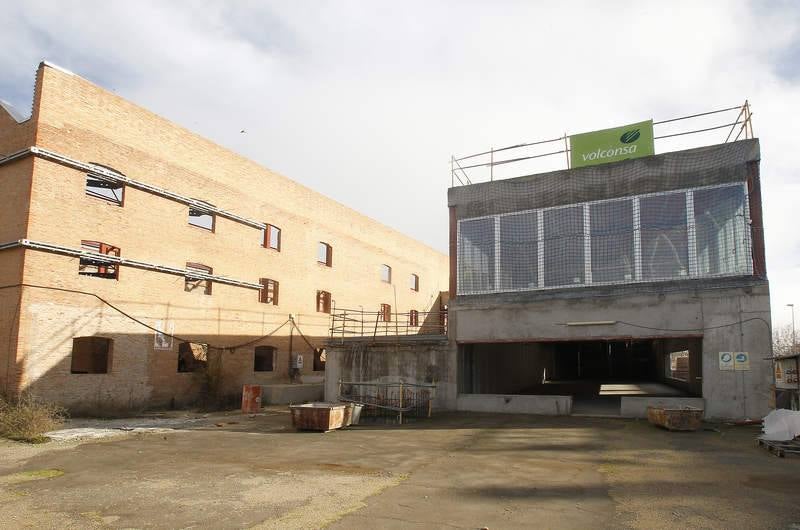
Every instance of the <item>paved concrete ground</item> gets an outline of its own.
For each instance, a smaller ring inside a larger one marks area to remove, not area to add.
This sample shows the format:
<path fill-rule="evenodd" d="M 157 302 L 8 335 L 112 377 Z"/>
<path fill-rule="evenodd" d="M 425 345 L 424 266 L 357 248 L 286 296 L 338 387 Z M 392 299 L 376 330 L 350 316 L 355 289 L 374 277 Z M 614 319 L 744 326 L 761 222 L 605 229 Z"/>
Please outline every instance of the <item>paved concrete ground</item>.
<path fill-rule="evenodd" d="M 800 514 L 797 492 L 800 485 L 800 459 L 779 459 L 754 446 L 758 428 L 717 426 L 721 432 L 669 433 L 639 421 L 617 419 L 449 414 L 410 425 L 361 427 L 325 434 L 293 432 L 286 413 L 276 409 L 253 418 L 239 414 L 192 417 L 170 423 L 144 422 L 148 432 L 122 431 L 115 437 L 83 441 L 67 440 L 34 447 L 0 441 L 0 523 L 1 527 L 84 528 L 90 527 L 215 528 L 371 528 L 799 528 Z M 119 421 L 106 426 L 127 425 Z"/>

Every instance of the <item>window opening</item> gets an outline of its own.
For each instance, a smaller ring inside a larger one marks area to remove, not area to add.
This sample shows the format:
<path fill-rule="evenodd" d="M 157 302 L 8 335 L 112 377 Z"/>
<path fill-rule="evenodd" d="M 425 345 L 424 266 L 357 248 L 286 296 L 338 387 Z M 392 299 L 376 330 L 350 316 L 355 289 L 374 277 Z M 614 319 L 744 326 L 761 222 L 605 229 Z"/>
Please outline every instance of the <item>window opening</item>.
<path fill-rule="evenodd" d="M 385 264 L 381 265 L 380 275 L 381 281 L 388 283 L 391 283 L 391 267 Z"/>
<path fill-rule="evenodd" d="M 93 337 L 77 337 L 73 339 L 73 343 L 71 359 L 71 373 L 76 374 L 102 374 L 109 373 L 111 366 L 111 359 L 112 339 L 92 336 Z"/>
<path fill-rule="evenodd" d="M 332 247 L 328 244 L 323 242 L 319 242 L 318 247 L 318 252 L 317 261 L 320 263 L 330 267 L 332 266 Z"/>
<path fill-rule="evenodd" d="M 114 263 L 108 263 L 88 256 L 79 258 L 79 275 L 90 276 L 108 279 L 118 279 L 118 264 Z M 86 240 L 81 240 L 81 247 L 82 250 L 99 254 L 120 257 L 120 249 L 102 242 Z"/>
<path fill-rule="evenodd" d="M 201 228 L 213 232 L 215 227 L 215 215 L 201 206 L 189 205 L 189 212 L 188 223 L 193 226 Z M 211 208 L 215 207 L 212 204 L 202 201 L 196 201 Z"/>
<path fill-rule="evenodd" d="M 201 292 L 206 295 L 211 295 L 212 291 L 212 282 L 210 279 L 194 277 L 191 273 L 201 273 L 209 275 L 213 274 L 213 269 L 203 264 L 187 262 L 186 265 L 187 274 L 185 278 L 185 292 Z"/>
<path fill-rule="evenodd" d="M 263 235 L 262 245 L 266 248 L 270 248 L 280 252 L 281 244 L 281 229 L 273 225 L 267 224 L 265 229 L 262 231 Z"/>
<path fill-rule="evenodd" d="M 86 184 L 85 191 L 86 195 L 104 200 L 120 206 L 123 205 L 125 187 L 124 183 L 110 179 L 95 173 L 86 173 Z M 119 172 L 109 167 L 94 163 L 91 164 L 121 175 Z"/>
<path fill-rule="evenodd" d="M 325 348 L 317 348 L 314 350 L 313 365 L 313 371 L 324 371 L 326 362 L 327 353 Z"/>
<path fill-rule="evenodd" d="M 331 313 L 331 293 L 324 291 L 317 291 L 317 312 L 326 313 Z"/>
<path fill-rule="evenodd" d="M 381 304 L 381 321 L 384 322 L 391 322 L 391 306 L 388 304 Z"/>
<path fill-rule="evenodd" d="M 271 279 L 262 278 L 258 281 L 262 286 L 259 292 L 259 301 L 262 303 L 274 305 L 278 305 L 279 282 Z"/>
<path fill-rule="evenodd" d="M 271 346 L 257 346 L 254 350 L 254 372 L 270 372 L 274 371 L 274 364 L 276 348 Z"/>
<path fill-rule="evenodd" d="M 208 357 L 208 345 L 203 343 L 183 342 L 179 344 L 177 372 L 181 373 L 202 371 L 206 368 Z"/>

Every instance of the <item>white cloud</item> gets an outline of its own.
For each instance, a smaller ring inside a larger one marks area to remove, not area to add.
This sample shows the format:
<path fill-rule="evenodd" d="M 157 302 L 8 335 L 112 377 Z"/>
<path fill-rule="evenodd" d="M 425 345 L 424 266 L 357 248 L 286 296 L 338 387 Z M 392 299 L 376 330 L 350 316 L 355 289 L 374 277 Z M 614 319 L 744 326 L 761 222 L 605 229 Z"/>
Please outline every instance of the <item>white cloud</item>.
<path fill-rule="evenodd" d="M 798 58 L 800 9 L 792 2 L 559 2 L 408 2 L 391 4 L 370 2 L 236 2 L 43 2 L 7 3 L 0 24 L 0 49 L 15 51 L 0 56 L 2 97 L 28 109 L 34 66 L 44 57 L 323 193 L 445 251 L 447 235 L 446 189 L 449 184 L 449 155 L 650 118 L 666 118 L 740 103 L 746 96 L 753 102 L 755 131 L 762 141 L 762 168 L 768 260 L 776 323 L 789 321 L 783 304 L 800 300 L 800 250 L 792 216 L 800 182 L 794 158 L 800 84 Z"/>

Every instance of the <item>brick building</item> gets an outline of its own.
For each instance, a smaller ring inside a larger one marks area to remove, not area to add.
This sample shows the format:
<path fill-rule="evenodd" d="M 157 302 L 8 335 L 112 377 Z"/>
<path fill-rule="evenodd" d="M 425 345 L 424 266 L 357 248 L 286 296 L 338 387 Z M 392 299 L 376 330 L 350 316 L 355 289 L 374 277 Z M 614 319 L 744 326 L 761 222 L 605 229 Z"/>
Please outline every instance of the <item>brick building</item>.
<path fill-rule="evenodd" d="M 37 72 L 31 117 L 25 120 L 7 106 L 0 107 L 0 188 L 3 199 L 0 229 L 0 391 L 9 395 L 27 391 L 78 410 L 121 409 L 188 404 L 210 389 L 222 396 L 237 397 L 243 383 L 288 383 L 290 352 L 302 355 L 305 380 L 322 379 L 322 364 L 314 351 L 328 334 L 331 307 L 350 307 L 396 314 L 439 309 L 440 293 L 448 288 L 447 256 L 203 138 L 62 69 L 43 63 Z"/>

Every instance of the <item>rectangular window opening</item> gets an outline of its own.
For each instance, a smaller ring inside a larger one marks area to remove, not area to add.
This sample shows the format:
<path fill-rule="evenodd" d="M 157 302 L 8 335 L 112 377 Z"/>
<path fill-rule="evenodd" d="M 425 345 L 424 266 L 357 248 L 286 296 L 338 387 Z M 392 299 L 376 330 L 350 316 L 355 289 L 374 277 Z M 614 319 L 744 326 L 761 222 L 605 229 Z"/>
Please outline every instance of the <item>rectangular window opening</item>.
<path fill-rule="evenodd" d="M 274 371 L 274 364 L 276 355 L 276 348 L 271 346 L 257 346 L 254 350 L 254 372 L 270 372 Z"/>
<path fill-rule="evenodd" d="M 87 173 L 86 180 L 85 192 L 87 196 L 98 198 L 119 206 L 123 206 L 125 188 L 124 183 L 106 177 L 91 173 Z"/>
<path fill-rule="evenodd" d="M 208 360 L 208 345 L 203 343 L 185 342 L 179 344 L 177 373 L 197 372 L 205 370 Z"/>
<path fill-rule="evenodd" d="M 263 237 L 262 242 L 262 246 L 279 251 L 281 250 L 281 229 L 271 224 L 267 224 L 265 229 L 262 231 Z"/>
<path fill-rule="evenodd" d="M 411 290 L 415 291 L 419 291 L 419 276 L 416 274 L 411 274 L 409 278 L 409 286 Z"/>
<path fill-rule="evenodd" d="M 313 371 L 319 372 L 320 371 L 325 371 L 327 353 L 325 348 L 314 348 L 313 365 Z"/>
<path fill-rule="evenodd" d="M 110 372 L 111 366 L 111 354 L 113 341 L 109 338 L 99 337 L 79 337 L 73 338 L 73 343 L 71 359 L 71 373 L 76 374 L 105 374 Z"/>
<path fill-rule="evenodd" d="M 215 214 L 210 210 L 204 209 L 204 205 L 210 208 L 215 208 L 212 204 L 202 201 L 196 201 L 200 205 L 190 205 L 189 210 L 188 221 L 189 225 L 204 229 L 213 232 L 215 228 Z"/>
<path fill-rule="evenodd" d="M 187 274 L 185 280 L 185 291 L 202 293 L 206 295 L 212 295 L 212 283 L 211 279 L 194 276 L 193 273 L 198 273 L 208 275 L 213 275 L 213 269 L 205 265 L 197 263 L 187 262 L 186 267 Z"/>
<path fill-rule="evenodd" d="M 414 327 L 418 327 L 419 325 L 419 315 L 417 310 L 410 310 L 409 315 L 409 326 Z"/>
<path fill-rule="evenodd" d="M 380 270 L 380 277 L 381 281 L 387 283 L 391 283 L 392 271 L 390 266 L 383 264 Z"/>
<path fill-rule="evenodd" d="M 330 267 L 332 266 L 332 247 L 328 244 L 323 242 L 319 242 L 318 247 L 318 252 L 317 259 L 318 263 L 320 263 Z"/>
<path fill-rule="evenodd" d="M 279 282 L 271 279 L 261 278 L 259 281 L 263 288 L 259 290 L 259 302 L 272 305 L 278 305 Z"/>
<path fill-rule="evenodd" d="M 317 305 L 317 312 L 324 313 L 331 313 L 331 293 L 324 291 L 317 291 L 316 303 Z"/>
<path fill-rule="evenodd" d="M 381 304 L 380 315 L 382 323 L 383 322 L 391 322 L 391 305 L 387 304 Z"/>
<path fill-rule="evenodd" d="M 95 277 L 107 279 L 118 279 L 119 265 L 89 256 L 82 256 L 79 260 L 79 275 Z M 81 240 L 81 250 L 103 255 L 119 257 L 121 252 L 119 248 L 102 242 L 86 240 Z"/>

